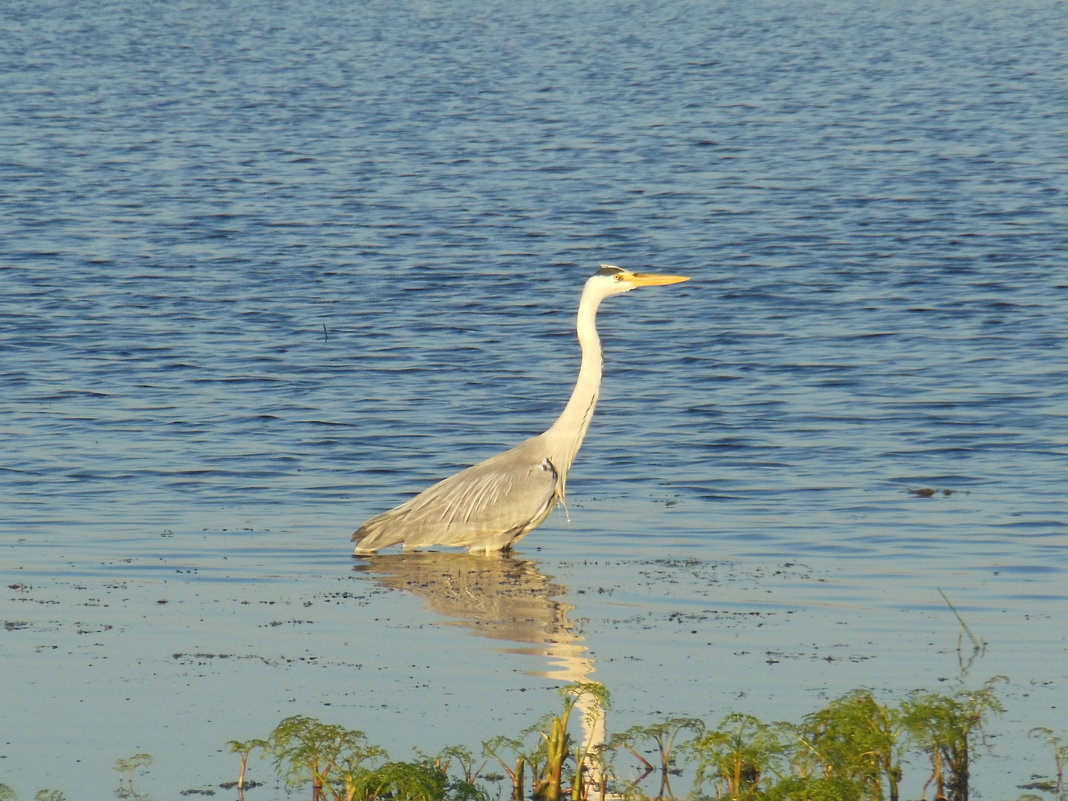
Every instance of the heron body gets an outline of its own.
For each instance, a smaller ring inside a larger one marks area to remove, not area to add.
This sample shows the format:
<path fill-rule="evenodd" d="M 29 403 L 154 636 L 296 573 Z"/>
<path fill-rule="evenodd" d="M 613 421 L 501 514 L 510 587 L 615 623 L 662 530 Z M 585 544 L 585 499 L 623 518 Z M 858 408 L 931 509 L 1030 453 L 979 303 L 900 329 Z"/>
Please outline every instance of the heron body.
<path fill-rule="evenodd" d="M 440 545 L 466 548 L 474 553 L 507 550 L 548 517 L 557 503 L 565 500 L 566 478 L 588 428 L 598 398 L 602 374 L 602 353 L 595 323 L 597 309 L 604 298 L 640 287 L 676 283 L 689 279 L 682 276 L 632 273 L 612 265 L 605 265 L 585 283 L 578 310 L 577 331 L 582 354 L 580 370 L 574 390 L 561 415 L 547 431 L 503 452 L 440 481 L 397 507 L 369 520 L 353 534 L 356 555 L 367 555 L 399 543 L 406 551 Z"/>

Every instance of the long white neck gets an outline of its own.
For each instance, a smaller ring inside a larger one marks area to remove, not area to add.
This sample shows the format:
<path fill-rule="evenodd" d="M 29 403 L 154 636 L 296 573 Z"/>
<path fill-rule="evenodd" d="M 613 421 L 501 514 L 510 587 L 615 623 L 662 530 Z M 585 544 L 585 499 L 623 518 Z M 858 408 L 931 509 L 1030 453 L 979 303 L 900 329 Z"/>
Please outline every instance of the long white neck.
<path fill-rule="evenodd" d="M 587 286 L 581 297 L 577 318 L 577 332 L 581 350 L 581 364 L 577 381 L 570 398 L 560 416 L 544 435 L 548 440 L 555 469 L 563 476 L 569 469 L 581 445 L 591 420 L 598 399 L 602 373 L 602 354 L 599 337 L 596 328 L 596 313 L 603 296 Z"/>

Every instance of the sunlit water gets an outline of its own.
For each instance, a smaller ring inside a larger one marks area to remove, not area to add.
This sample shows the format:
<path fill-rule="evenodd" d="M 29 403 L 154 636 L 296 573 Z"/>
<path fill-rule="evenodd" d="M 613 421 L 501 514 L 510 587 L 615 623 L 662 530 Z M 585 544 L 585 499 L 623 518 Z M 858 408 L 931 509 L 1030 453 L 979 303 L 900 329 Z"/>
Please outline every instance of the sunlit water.
<path fill-rule="evenodd" d="M 1016 798 L 1018 785 L 1054 766 L 1027 730 L 1046 725 L 1068 737 L 1067 363 L 1068 15 L 1060 2 L 828 3 L 211 3 L 141 4 L 122 1 L 0 6 L 0 365 L 2 606 L 0 778 L 25 797 L 51 786 L 74 798 L 109 798 L 115 758 L 153 753 L 141 787 L 161 798 L 234 778 L 226 740 L 263 736 L 285 715 L 308 714 L 363 730 L 398 756 L 515 733 L 558 704 L 554 688 L 576 676 L 604 681 L 615 697 L 609 729 L 683 713 L 714 723 L 731 710 L 791 721 L 859 685 L 889 700 L 1009 676 L 972 784 L 982 799 Z M 464 602 L 442 591 L 466 559 L 351 561 L 348 536 L 359 523 L 442 476 L 545 428 L 563 406 L 579 363 L 572 318 L 581 283 L 599 261 L 693 275 L 693 281 L 607 300 L 600 321 L 607 359 L 601 406 L 569 481 L 569 505 L 526 539 L 496 586 L 490 574 Z M 939 588 L 987 650 L 959 677 L 971 645 Z M 926 775 L 914 765 L 912 798 Z"/>

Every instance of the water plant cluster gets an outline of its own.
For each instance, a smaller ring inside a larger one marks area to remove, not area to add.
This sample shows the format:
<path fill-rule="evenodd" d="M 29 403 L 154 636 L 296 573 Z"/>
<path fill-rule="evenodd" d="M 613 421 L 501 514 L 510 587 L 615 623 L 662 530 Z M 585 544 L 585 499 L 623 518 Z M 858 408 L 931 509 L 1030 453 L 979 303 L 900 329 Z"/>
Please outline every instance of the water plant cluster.
<path fill-rule="evenodd" d="M 712 726 L 694 717 L 674 716 L 604 737 L 604 715 L 610 704 L 609 692 L 598 683 L 576 683 L 561 689 L 562 707 L 512 737 L 502 736 L 485 741 L 478 756 L 465 746 L 451 746 L 432 756 L 419 752 L 416 760 L 396 761 L 360 731 L 298 715 L 284 719 L 265 737 L 227 743 L 239 761 L 238 781 L 222 785 L 246 801 L 245 792 L 263 786 L 247 778 L 252 755 L 270 760 L 289 793 L 308 793 L 313 801 L 673 801 L 682 797 L 696 801 L 899 801 L 905 779 L 936 801 L 969 801 L 971 765 L 984 742 L 984 724 L 990 714 L 1003 711 L 994 689 L 1005 678 L 998 675 L 976 689 L 945 693 L 914 692 L 898 704 L 882 704 L 869 689 L 852 690 L 796 723 L 768 722 L 734 711 Z M 1039 727 L 1029 733 L 1053 756 L 1054 775 L 1033 781 L 1018 801 L 1066 801 L 1068 794 L 1063 775 L 1068 762 L 1068 745 L 1051 729 Z M 147 801 L 151 797 L 134 786 L 138 772 L 152 763 L 151 754 L 137 754 L 114 763 L 120 777 L 116 797 Z M 39 790 L 34 801 L 65 801 L 59 790 Z M 12 788 L 0 783 L 0 801 L 18 801 Z M 575 710 L 580 711 L 585 737 L 573 737 Z M 686 775 L 690 786 L 681 797 L 671 783 Z"/>
<path fill-rule="evenodd" d="M 983 725 L 989 714 L 1003 711 L 994 689 L 1004 677 L 994 677 L 977 689 L 945 693 L 915 692 L 898 704 L 884 705 L 868 690 L 854 690 L 794 723 L 769 723 L 743 713 L 730 713 L 713 726 L 692 717 L 672 717 L 647 725 L 638 725 L 593 744 L 571 736 L 573 712 L 582 697 L 595 701 L 584 705 L 587 731 L 594 729 L 610 702 L 605 687 L 591 682 L 562 688 L 563 710 L 548 715 L 513 737 L 496 737 L 483 743 L 480 756 L 459 745 L 413 761 L 393 761 L 362 732 L 301 716 L 286 718 L 266 738 L 228 743 L 240 759 L 238 789 L 245 787 L 249 756 L 255 752 L 270 759 L 289 790 L 308 787 L 313 801 L 538 801 L 669 800 L 681 797 L 738 801 L 898 801 L 906 773 L 923 787 L 923 798 L 968 801 L 972 761 L 983 742 Z M 1063 769 L 1068 749 L 1049 729 L 1033 730 L 1053 746 L 1057 778 L 1033 788 L 1063 798 Z M 685 774 L 693 778 L 687 793 L 679 797 L 670 782 Z M 1050 796 L 1030 795 L 1020 798 L 1035 801 Z"/>

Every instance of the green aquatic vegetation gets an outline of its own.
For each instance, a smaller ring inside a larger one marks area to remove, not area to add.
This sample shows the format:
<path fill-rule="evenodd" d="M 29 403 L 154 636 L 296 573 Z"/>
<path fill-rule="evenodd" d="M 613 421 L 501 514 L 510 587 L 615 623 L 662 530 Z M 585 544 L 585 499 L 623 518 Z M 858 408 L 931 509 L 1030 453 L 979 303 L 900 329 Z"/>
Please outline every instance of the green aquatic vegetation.
<path fill-rule="evenodd" d="M 995 677 L 977 689 L 944 694 L 915 692 L 898 705 L 881 704 L 870 690 L 858 688 L 794 723 L 768 723 L 738 711 L 725 715 L 714 728 L 693 717 L 674 717 L 630 728 L 609 738 L 601 737 L 608 694 L 600 684 L 575 684 L 562 688 L 563 709 L 546 715 L 514 737 L 496 737 L 484 742 L 481 759 L 464 746 L 453 746 L 411 762 L 392 761 L 361 732 L 298 715 L 282 721 L 266 740 L 230 741 L 229 748 L 241 759 L 240 785 L 250 753 L 258 748 L 274 758 L 275 769 L 291 790 L 311 784 L 312 801 L 496 801 L 503 798 L 502 776 L 484 773 L 488 760 L 499 764 L 511 782 L 511 801 L 603 801 L 608 795 L 633 801 L 673 801 L 676 797 L 668 779 L 682 763 L 692 770 L 694 785 L 689 797 L 706 801 L 899 801 L 904 769 L 919 753 L 930 756 L 932 771 L 923 793 L 933 784 L 936 799 L 967 801 L 971 763 L 989 713 L 1002 710 L 993 690 L 1002 677 Z M 1068 749 L 1049 729 L 1037 728 L 1031 736 L 1044 738 L 1054 750 L 1057 771 L 1056 792 L 1061 794 Z M 615 761 L 635 756 L 645 769 L 636 779 L 619 779 Z M 587 736 L 579 746 L 571 732 L 580 707 Z M 659 770 L 660 782 L 654 794 L 642 788 L 642 782 Z M 1053 792 L 1053 781 L 1034 788 Z M 656 754 L 657 766 L 642 754 Z"/>
<path fill-rule="evenodd" d="M 566 706 L 564 714 L 551 718 L 548 732 L 543 733 L 545 753 L 544 763 L 545 769 L 543 775 L 536 779 L 533 798 L 548 801 L 559 801 L 562 791 L 561 783 L 562 779 L 563 765 L 570 752 L 571 739 L 567 727 L 572 706 Z"/>
<path fill-rule="evenodd" d="M 1053 794 L 1054 798 L 1059 800 L 1068 798 L 1068 788 L 1065 784 L 1065 768 L 1068 763 L 1068 743 L 1064 743 L 1061 737 L 1057 736 L 1051 729 L 1044 727 L 1035 727 L 1028 733 L 1031 738 L 1042 738 L 1046 744 L 1051 747 L 1055 766 L 1055 778 L 1048 782 L 1036 783 L 1039 789 L 1043 789 Z"/>
<path fill-rule="evenodd" d="M 43 789 L 36 792 L 33 801 L 67 801 L 65 796 L 60 790 L 47 789 Z"/>
<path fill-rule="evenodd" d="M 422 761 L 418 762 L 388 762 L 373 770 L 360 772 L 346 782 L 346 801 L 357 799 L 364 801 L 488 801 L 488 795 L 473 782 L 450 777 L 445 767 L 433 762 Z"/>
<path fill-rule="evenodd" d="M 805 751 L 818 760 L 823 778 L 834 778 L 841 786 L 854 788 L 858 797 L 879 801 L 898 801 L 901 776 L 902 724 L 898 712 L 877 702 L 869 690 L 855 690 L 805 718 L 802 728 Z"/>
<path fill-rule="evenodd" d="M 431 757 L 420 752 L 415 761 L 394 761 L 361 731 L 299 715 L 282 720 L 265 739 L 231 740 L 225 745 L 239 758 L 238 797 L 255 784 L 247 781 L 248 760 L 254 751 L 272 759 L 276 773 L 292 792 L 310 789 L 312 801 L 550 801 L 604 801 L 609 796 L 630 801 L 676 801 L 669 777 L 686 772 L 695 779 L 688 797 L 697 801 L 900 801 L 899 789 L 907 769 L 914 786 L 928 775 L 919 756 L 929 757 L 931 767 L 922 796 L 933 786 L 935 799 L 968 801 L 972 762 L 983 743 L 989 713 L 1003 711 L 994 689 L 1005 678 L 998 675 L 977 688 L 944 693 L 914 692 L 898 704 L 882 704 L 870 690 L 858 688 L 797 721 L 768 723 L 750 715 L 731 711 L 714 728 L 697 718 L 672 716 L 606 737 L 603 714 L 610 704 L 607 690 L 600 684 L 572 684 L 561 689 L 562 706 L 514 736 L 486 740 L 480 757 L 464 746 L 449 746 Z M 1029 733 L 1052 749 L 1055 777 L 1038 779 L 1022 788 L 1048 794 L 1052 801 L 1064 801 L 1068 745 L 1050 729 L 1038 726 Z M 146 799 L 133 785 L 139 771 L 153 762 L 149 754 L 137 754 L 114 762 L 121 779 L 116 794 L 119 798 Z M 485 772 L 488 762 L 498 763 L 511 782 L 510 794 L 500 783 L 506 777 Z M 45 789 L 34 796 L 41 801 L 64 801 L 60 790 Z M 635 778 L 621 778 L 620 761 L 634 774 L 633 756 L 645 771 Z M 0 783 L 0 801 L 19 801 L 12 787 Z M 654 773 L 660 776 L 655 791 L 642 785 Z M 577 728 L 581 711 L 582 745 L 571 731 Z M 1043 796 L 1030 794 L 1017 801 L 1043 801 Z"/>
<path fill-rule="evenodd" d="M 974 748 L 981 740 L 983 723 L 989 712 L 1001 713 L 1003 709 L 994 692 L 994 687 L 998 682 L 1007 681 L 1006 677 L 997 676 L 990 679 L 978 690 L 963 690 L 954 695 L 927 693 L 915 693 L 902 704 L 902 721 L 914 745 L 931 755 L 932 772 L 924 787 L 925 791 L 934 782 L 936 798 L 944 798 L 948 801 L 967 801 Z"/>
<path fill-rule="evenodd" d="M 466 746 L 448 746 L 435 756 L 428 757 L 419 752 L 423 762 L 430 764 L 447 773 L 453 765 L 457 765 L 461 776 L 464 782 L 474 784 L 481 776 L 486 764 L 484 760 L 480 762 Z"/>
<path fill-rule="evenodd" d="M 266 740 L 258 739 L 251 739 L 246 741 L 240 741 L 234 740 L 228 741 L 227 746 L 231 752 L 239 755 L 240 761 L 239 775 L 236 783 L 236 787 L 239 791 L 243 791 L 247 785 L 246 780 L 247 776 L 248 760 L 253 750 L 261 750 L 266 753 L 270 746 Z"/>
<path fill-rule="evenodd" d="M 434 757 L 426 757 L 414 762 L 389 761 L 386 750 L 370 743 L 363 732 L 303 716 L 293 716 L 280 722 L 266 740 L 229 741 L 228 746 L 240 758 L 239 791 L 244 787 L 248 758 L 252 751 L 259 749 L 273 757 L 276 771 L 290 790 L 311 784 L 312 801 L 356 801 L 487 801 L 486 792 L 476 785 L 481 768 L 475 768 L 475 759 L 469 750 L 461 746 L 448 747 Z M 460 777 L 449 775 L 459 766 Z"/>
<path fill-rule="evenodd" d="M 35 801 L 65 801 L 65 796 L 61 791 L 52 789 L 43 789 L 37 791 L 34 797 Z M 17 801 L 17 795 L 13 788 L 6 784 L 0 782 L 0 801 Z"/>
<path fill-rule="evenodd" d="M 709 782 L 713 785 L 714 798 L 755 799 L 762 797 L 762 788 L 769 776 L 778 773 L 785 749 L 776 727 L 764 723 L 749 714 L 731 713 L 724 717 L 716 728 L 711 728 L 687 744 L 686 751 L 696 764 L 695 786 L 700 787 Z"/>
<path fill-rule="evenodd" d="M 531 798 L 541 801 L 559 801 L 567 794 L 575 801 L 587 798 L 590 788 L 587 775 L 592 772 L 597 774 L 596 785 L 602 786 L 604 766 L 600 754 L 595 752 L 593 743 L 586 742 L 572 753 L 573 742 L 569 729 L 573 710 L 581 701 L 587 704 L 583 722 L 589 727 L 596 726 L 610 703 L 609 693 L 603 685 L 596 683 L 574 683 L 560 689 L 564 708 L 560 714 L 549 714 L 521 732 L 518 738 L 498 737 L 483 742 L 483 754 L 496 760 L 512 780 L 512 800 L 523 799 L 527 778 L 531 783 Z M 565 773 L 565 766 L 573 757 L 573 768 L 569 778 Z"/>
<path fill-rule="evenodd" d="M 486 757 L 495 759 L 511 780 L 512 788 L 511 801 L 522 801 L 525 783 L 527 756 L 524 743 L 522 738 L 511 738 L 504 736 L 498 736 L 483 742 L 483 753 Z"/>
<path fill-rule="evenodd" d="M 689 732 L 696 737 L 704 733 L 704 723 L 696 718 L 675 716 L 658 723 L 650 725 L 636 725 L 620 733 L 613 735 L 609 742 L 609 748 L 613 750 L 624 749 L 636 758 L 642 764 L 644 771 L 629 787 L 629 791 L 634 791 L 642 780 L 659 768 L 660 784 L 656 798 L 668 798 L 672 796 L 669 776 L 675 763 L 674 751 L 677 739 L 684 732 Z M 655 744 L 659 762 L 658 768 L 644 758 L 638 749 L 650 742 Z"/>
<path fill-rule="evenodd" d="M 366 771 L 368 762 L 386 759 L 386 751 L 369 743 L 364 733 L 303 716 L 292 716 L 280 722 L 267 739 L 269 749 L 273 755 L 277 772 L 290 788 L 311 782 L 313 801 L 328 797 L 337 801 L 349 801 L 356 797 L 355 788 Z"/>
<path fill-rule="evenodd" d="M 564 764 L 570 754 L 571 739 L 567 729 L 573 704 L 565 702 L 564 711 L 558 715 L 546 715 L 533 725 L 523 730 L 518 738 L 497 737 L 487 741 L 482 745 L 485 756 L 496 759 L 512 780 L 513 785 L 511 797 L 516 801 L 525 797 L 524 790 L 527 777 L 531 782 L 532 787 L 531 798 L 547 801 L 560 801 L 564 791 L 562 784 Z M 534 745 L 529 744 L 533 735 Z"/>
<path fill-rule="evenodd" d="M 120 774 L 119 785 L 114 794 L 121 799 L 134 799 L 134 801 L 150 801 L 150 796 L 138 791 L 135 786 L 136 775 L 139 770 L 152 764 L 154 760 L 150 754 L 140 753 L 129 757 L 117 759 L 113 767 Z M 58 801 L 58 799 L 51 799 L 48 801 Z"/>

